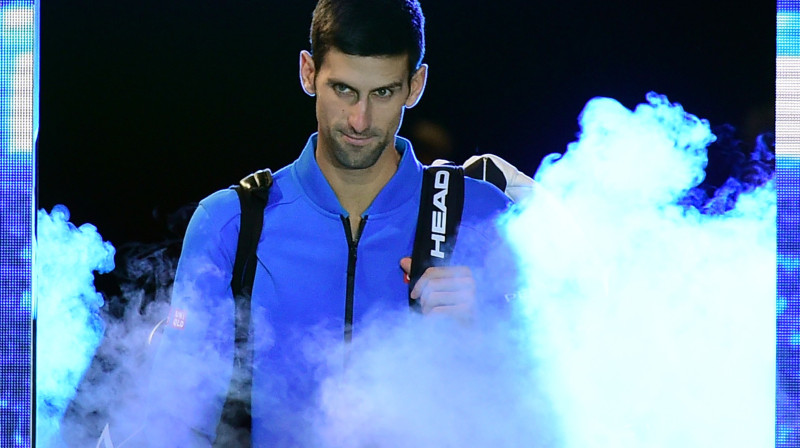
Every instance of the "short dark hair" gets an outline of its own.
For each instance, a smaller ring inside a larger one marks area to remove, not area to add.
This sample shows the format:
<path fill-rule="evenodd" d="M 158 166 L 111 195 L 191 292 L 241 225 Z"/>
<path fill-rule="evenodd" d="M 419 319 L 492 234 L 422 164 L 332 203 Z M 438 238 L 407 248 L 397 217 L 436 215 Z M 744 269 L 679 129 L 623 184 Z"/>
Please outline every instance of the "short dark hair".
<path fill-rule="evenodd" d="M 383 56 L 408 55 L 409 77 L 413 75 L 421 65 L 425 50 L 424 25 L 424 17 L 418 0 L 319 0 L 313 14 L 310 35 L 311 48 L 314 63 L 317 68 L 321 67 L 326 53 L 333 47 L 346 54 L 360 56 Z"/>

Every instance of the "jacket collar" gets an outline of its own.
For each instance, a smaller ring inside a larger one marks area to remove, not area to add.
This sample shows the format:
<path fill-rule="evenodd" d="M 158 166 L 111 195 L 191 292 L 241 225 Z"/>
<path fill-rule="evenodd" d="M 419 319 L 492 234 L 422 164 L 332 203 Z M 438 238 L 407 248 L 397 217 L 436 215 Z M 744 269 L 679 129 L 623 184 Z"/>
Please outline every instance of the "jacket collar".
<path fill-rule="evenodd" d="M 395 137 L 395 148 L 402 155 L 397 171 L 380 192 L 363 215 L 377 215 L 391 212 L 409 203 L 418 201 L 422 174 L 422 165 L 416 158 L 410 141 L 401 137 Z M 325 211 L 337 215 L 347 215 L 319 167 L 315 157 L 315 151 L 318 134 L 314 132 L 309 139 L 300 156 L 294 164 L 294 175 L 306 196 L 316 205 Z"/>

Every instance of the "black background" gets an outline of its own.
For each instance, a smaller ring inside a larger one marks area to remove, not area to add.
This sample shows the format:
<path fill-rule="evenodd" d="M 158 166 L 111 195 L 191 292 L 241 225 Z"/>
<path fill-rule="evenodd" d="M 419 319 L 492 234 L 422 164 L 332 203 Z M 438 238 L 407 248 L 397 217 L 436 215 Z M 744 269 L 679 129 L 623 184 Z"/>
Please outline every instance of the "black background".
<path fill-rule="evenodd" d="M 259 167 L 279 168 L 295 159 L 315 125 L 314 102 L 300 90 L 297 71 L 299 50 L 308 48 L 308 28 L 315 1 L 114 0 L 110 1 L 50 1 L 42 3 L 41 64 L 41 116 L 39 140 L 39 207 L 49 209 L 59 203 L 69 206 L 74 223 L 92 222 L 111 243 L 159 241 L 167 235 L 166 215 L 238 180 Z M 445 129 L 453 140 L 451 159 L 461 162 L 472 153 L 498 153 L 531 175 L 544 155 L 563 151 L 578 131 L 577 118 L 585 102 L 595 96 L 612 96 L 630 108 L 643 101 L 647 91 L 658 91 L 714 125 L 729 123 L 737 128 L 736 136 L 747 142 L 774 127 L 775 45 L 775 5 L 768 2 L 716 2 L 707 0 L 669 2 L 625 1 L 464 1 L 422 0 L 427 23 L 428 86 L 420 105 L 408 112 L 400 135 L 408 135 L 418 123 L 433 123 Z"/>

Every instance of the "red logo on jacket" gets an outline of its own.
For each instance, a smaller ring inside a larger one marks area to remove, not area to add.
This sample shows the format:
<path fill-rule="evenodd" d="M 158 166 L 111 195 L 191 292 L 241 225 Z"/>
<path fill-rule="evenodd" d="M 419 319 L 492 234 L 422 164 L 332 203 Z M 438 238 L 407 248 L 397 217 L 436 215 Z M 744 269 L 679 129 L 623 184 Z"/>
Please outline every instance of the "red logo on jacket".
<path fill-rule="evenodd" d="M 167 322 L 173 328 L 181 330 L 185 328 L 187 313 L 185 310 L 175 308 L 171 308 L 170 311 Z"/>

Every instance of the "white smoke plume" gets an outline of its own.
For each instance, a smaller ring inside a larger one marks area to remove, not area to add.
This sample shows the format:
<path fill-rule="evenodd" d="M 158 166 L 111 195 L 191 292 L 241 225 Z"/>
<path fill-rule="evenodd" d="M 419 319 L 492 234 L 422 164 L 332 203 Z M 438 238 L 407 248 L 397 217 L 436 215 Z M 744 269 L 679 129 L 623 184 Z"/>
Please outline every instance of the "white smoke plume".
<path fill-rule="evenodd" d="M 513 331 L 489 325 L 479 331 L 445 319 L 404 315 L 394 320 L 381 319 L 361 333 L 352 346 L 332 353 L 328 366 L 341 366 L 346 358 L 346 366 L 329 375 L 321 384 L 315 434 L 320 438 L 308 446 L 406 448 L 424 446 L 451 447 L 469 447 L 555 446 L 556 425 L 535 379 L 535 369 L 530 357 L 519 351 L 520 342 Z"/>
<path fill-rule="evenodd" d="M 581 136 L 558 161 L 542 164 L 535 178 L 569 214 L 582 235 L 578 236 L 549 221 L 551 203 L 533 196 L 521 213 L 508 219 L 507 230 L 523 264 L 527 290 L 520 308 L 528 316 L 529 344 L 539 366 L 537 382 L 553 403 L 564 434 L 563 447 L 646 447 L 771 446 L 774 442 L 776 199 L 774 182 L 740 195 L 735 208 L 721 215 L 703 215 L 696 208 L 678 205 L 686 191 L 702 180 L 707 145 L 714 140 L 708 125 L 661 96 L 650 94 L 647 102 L 631 112 L 612 99 L 597 98 L 588 103 L 581 116 Z"/>

